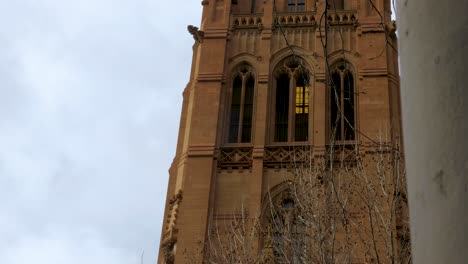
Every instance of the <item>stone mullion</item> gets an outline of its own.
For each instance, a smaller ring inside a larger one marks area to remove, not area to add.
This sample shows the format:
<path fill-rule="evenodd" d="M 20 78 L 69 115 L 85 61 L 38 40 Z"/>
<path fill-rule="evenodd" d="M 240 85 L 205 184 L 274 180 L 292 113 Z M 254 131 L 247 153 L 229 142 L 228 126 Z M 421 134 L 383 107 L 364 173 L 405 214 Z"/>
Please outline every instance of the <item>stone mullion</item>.
<path fill-rule="evenodd" d="M 341 141 L 345 141 L 345 132 L 344 134 L 345 126 L 344 127 L 345 123 L 344 102 L 344 73 L 342 72 L 340 72 L 340 114 L 340 120 L 341 124 L 340 135 Z"/>
<path fill-rule="evenodd" d="M 308 105 L 308 137 L 307 142 L 311 143 L 313 142 L 312 137 L 313 139 L 313 113 L 315 112 L 312 110 L 316 108 L 310 103 L 313 102 L 313 97 L 315 93 L 313 93 L 313 88 L 312 86 L 313 82 L 311 81 L 309 81 L 308 101 L 307 103 Z M 312 80 L 313 80 L 313 76 L 311 75 L 308 80 Z"/>
<path fill-rule="evenodd" d="M 288 142 L 293 142 L 294 140 L 293 131 L 294 133 L 294 121 L 295 101 L 295 87 L 294 82 L 295 84 L 295 79 L 293 74 L 290 74 L 289 91 L 289 100 L 288 119 L 289 117 L 288 124 Z"/>
<path fill-rule="evenodd" d="M 238 128 L 237 143 L 239 143 L 242 141 L 242 137 L 241 135 L 243 127 L 242 126 L 244 109 L 245 97 L 245 90 L 246 76 L 245 73 L 242 77 L 241 97 L 239 115 Z"/>
<path fill-rule="evenodd" d="M 352 89 L 353 103 L 353 111 L 354 123 L 352 124 L 354 128 L 354 132 L 353 130 L 354 136 L 354 140 L 355 142 L 359 142 L 358 135 L 359 137 L 358 128 L 358 109 L 359 101 L 358 103 L 359 95 L 358 97 L 359 92 L 357 88 L 357 74 L 352 73 L 354 72 L 349 71 L 349 72 L 353 77 Z"/>

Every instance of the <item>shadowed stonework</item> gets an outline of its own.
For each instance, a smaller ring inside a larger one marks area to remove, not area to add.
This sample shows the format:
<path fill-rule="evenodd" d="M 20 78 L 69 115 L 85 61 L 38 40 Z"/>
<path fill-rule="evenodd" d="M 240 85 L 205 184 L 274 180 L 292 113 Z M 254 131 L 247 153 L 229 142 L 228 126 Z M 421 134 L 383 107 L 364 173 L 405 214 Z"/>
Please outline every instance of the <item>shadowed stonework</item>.
<path fill-rule="evenodd" d="M 391 20 L 390 0 L 361 1 L 315 0 L 236 0 L 208 0 L 202 2 L 203 13 L 200 27 L 188 26 L 195 40 L 191 78 L 185 90 L 177 151 L 170 173 L 159 263 L 403 263 L 410 260 L 405 177 L 401 151 L 401 127 L 399 83 L 395 27 Z"/>

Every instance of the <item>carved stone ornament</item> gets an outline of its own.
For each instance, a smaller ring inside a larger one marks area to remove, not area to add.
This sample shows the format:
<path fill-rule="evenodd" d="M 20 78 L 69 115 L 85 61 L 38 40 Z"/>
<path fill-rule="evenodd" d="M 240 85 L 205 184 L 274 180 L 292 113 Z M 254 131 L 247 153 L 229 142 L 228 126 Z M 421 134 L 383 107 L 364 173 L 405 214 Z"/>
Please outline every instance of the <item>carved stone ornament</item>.
<path fill-rule="evenodd" d="M 174 195 L 172 199 L 170 199 L 169 204 L 171 207 L 175 204 L 177 203 L 177 205 L 181 201 L 183 196 L 181 195 L 183 194 L 182 190 L 180 190 L 177 192 L 178 193 Z"/>
<path fill-rule="evenodd" d="M 204 33 L 203 31 L 199 30 L 199 28 L 192 25 L 188 25 L 187 28 L 187 29 L 197 43 L 201 43 L 203 41 Z"/>
<path fill-rule="evenodd" d="M 173 264 L 175 256 L 174 255 L 174 245 L 176 244 L 176 240 L 175 239 L 171 239 L 173 240 L 168 241 L 162 245 L 164 257 L 164 260 L 166 264 Z"/>
<path fill-rule="evenodd" d="M 203 0 L 202 2 L 201 0 L 201 5 L 204 6 L 209 4 L 209 1 L 207 0 Z"/>
<path fill-rule="evenodd" d="M 265 152 L 264 165 L 266 167 L 273 167 L 277 166 L 282 167 L 292 166 L 294 164 L 308 162 L 310 161 L 310 156 L 312 152 L 310 146 L 297 146 L 293 147 L 285 146 L 276 146 L 274 147 L 269 147 L 265 148 Z"/>
<path fill-rule="evenodd" d="M 389 31 L 391 36 L 396 36 L 397 26 L 396 22 L 394 19 L 390 25 L 387 25 Z"/>
<path fill-rule="evenodd" d="M 251 165 L 252 153 L 252 148 L 222 148 L 220 154 L 218 162 L 218 168 L 250 168 L 252 164 Z M 241 74 L 251 73 L 248 68 L 240 68 L 240 71 L 247 70 L 246 72 Z"/>

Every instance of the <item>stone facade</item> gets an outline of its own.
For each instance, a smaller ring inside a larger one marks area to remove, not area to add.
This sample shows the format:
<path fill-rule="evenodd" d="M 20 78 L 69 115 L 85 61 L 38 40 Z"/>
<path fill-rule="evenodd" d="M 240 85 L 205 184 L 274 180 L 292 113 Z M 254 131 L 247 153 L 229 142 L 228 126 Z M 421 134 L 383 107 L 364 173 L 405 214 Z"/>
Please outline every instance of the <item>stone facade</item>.
<path fill-rule="evenodd" d="M 193 61 L 190 80 L 183 93 L 183 103 L 176 155 L 170 170 L 165 217 L 162 232 L 159 263 L 187 263 L 183 252 L 197 247 L 206 239 L 210 223 L 239 213 L 242 207 L 250 214 L 260 213 L 265 195 L 282 183 L 294 160 L 314 159 L 325 156 L 332 140 L 335 118 L 338 126 L 334 144 L 342 146 L 350 145 L 364 150 L 373 142 L 381 140 L 383 134 L 393 147 L 401 142 L 401 126 L 397 47 L 394 24 L 391 20 L 390 0 L 350 0 L 331 2 L 327 11 L 325 0 L 236 0 L 204 0 L 201 27 L 189 26 L 189 32 L 194 36 Z M 334 95 L 330 86 L 331 81 L 338 87 L 340 94 Z M 332 107 L 336 101 L 340 107 L 340 111 Z M 342 157 L 346 157 L 346 148 L 342 148 Z M 337 116 L 336 111 L 349 112 Z"/>

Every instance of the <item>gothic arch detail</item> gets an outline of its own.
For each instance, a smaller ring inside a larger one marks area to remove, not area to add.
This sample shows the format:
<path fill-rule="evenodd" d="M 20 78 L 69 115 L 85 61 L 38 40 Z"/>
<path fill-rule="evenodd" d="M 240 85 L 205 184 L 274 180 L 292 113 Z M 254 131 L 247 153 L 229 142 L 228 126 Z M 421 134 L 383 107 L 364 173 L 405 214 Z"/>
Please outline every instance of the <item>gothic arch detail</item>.
<path fill-rule="evenodd" d="M 283 142 L 287 143 L 294 142 L 305 142 L 309 141 L 309 124 L 311 124 L 310 106 L 311 82 L 311 73 L 304 60 L 295 56 L 290 56 L 279 62 L 275 67 L 272 74 L 272 85 L 270 107 L 271 128 L 272 134 L 270 137 L 272 142 Z"/>
<path fill-rule="evenodd" d="M 256 80 L 254 70 L 250 64 L 243 62 L 234 68 L 231 75 L 231 79 L 229 85 L 230 92 L 229 95 L 229 109 L 228 122 L 229 120 L 227 143 L 250 143 L 252 140 L 254 94 L 255 92 Z"/>
<path fill-rule="evenodd" d="M 356 89 L 356 74 L 351 64 L 344 60 L 340 60 L 333 64 L 330 72 L 329 103 L 329 129 L 330 139 L 342 144 L 351 143 L 356 140 L 356 108 L 357 104 Z"/>
<path fill-rule="evenodd" d="M 295 263 L 299 261 L 301 250 L 297 249 L 305 247 L 304 240 L 298 238 L 305 234 L 306 230 L 306 226 L 300 221 L 301 209 L 296 204 L 296 200 L 293 195 L 289 186 L 290 182 L 286 181 L 272 188 L 271 192 L 264 197 L 263 216 L 262 220 L 266 229 L 263 233 L 263 246 L 265 253 L 270 253 L 270 258 L 275 260 L 273 263 L 285 263 L 284 260 L 291 260 L 287 263 Z"/>

